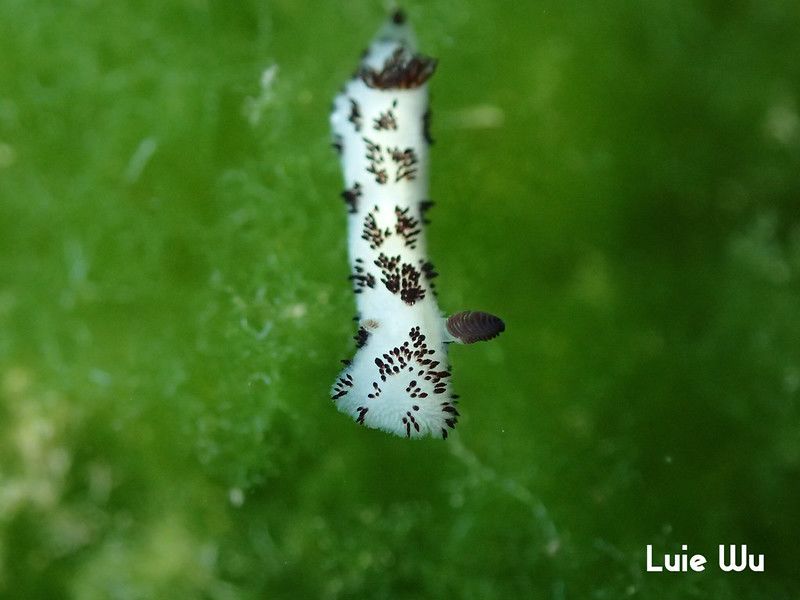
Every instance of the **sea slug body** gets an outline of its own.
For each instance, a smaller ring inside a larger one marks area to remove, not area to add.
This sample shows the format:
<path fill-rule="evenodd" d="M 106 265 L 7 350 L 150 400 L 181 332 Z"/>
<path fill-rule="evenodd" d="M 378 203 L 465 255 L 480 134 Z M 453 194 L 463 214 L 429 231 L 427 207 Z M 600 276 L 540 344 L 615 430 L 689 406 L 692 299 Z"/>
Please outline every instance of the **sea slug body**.
<path fill-rule="evenodd" d="M 437 305 L 433 279 L 438 275 L 427 256 L 425 233 L 426 213 L 432 204 L 428 197 L 429 112 L 427 82 L 436 68 L 436 60 L 414 52 L 413 35 L 402 12 L 395 12 L 367 50 L 355 75 L 335 99 L 331 119 L 335 147 L 339 153 L 345 181 L 343 197 L 347 207 L 349 260 L 358 313 L 357 351 L 337 379 L 330 394 L 338 409 L 352 416 L 360 424 L 410 438 L 430 436 L 445 438 L 458 421 L 457 396 L 451 392 L 447 347 L 450 342 L 470 343 L 495 337 L 505 329 L 502 320 L 487 313 L 466 311 L 444 318 Z"/>

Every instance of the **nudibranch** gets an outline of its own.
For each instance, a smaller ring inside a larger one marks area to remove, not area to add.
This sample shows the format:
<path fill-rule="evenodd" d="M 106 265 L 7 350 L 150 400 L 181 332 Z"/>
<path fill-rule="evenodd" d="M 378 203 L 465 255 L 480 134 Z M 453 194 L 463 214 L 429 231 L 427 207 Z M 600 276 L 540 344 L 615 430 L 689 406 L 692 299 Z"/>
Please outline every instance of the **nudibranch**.
<path fill-rule="evenodd" d="M 342 194 L 348 210 L 348 247 L 352 283 L 357 301 L 357 352 L 352 360 L 344 360 L 345 367 L 332 388 L 332 398 L 339 410 L 352 416 L 360 424 L 410 438 L 430 436 L 445 438 L 458 421 L 457 396 L 450 391 L 451 369 L 446 358 L 450 342 L 469 343 L 491 339 L 505 329 L 501 319 L 480 311 L 464 311 L 445 318 L 438 308 L 433 280 L 438 275 L 427 256 L 425 235 L 426 215 L 433 203 L 428 199 L 428 155 L 431 142 L 427 83 L 436 68 L 436 60 L 415 52 L 412 32 L 401 11 L 393 14 L 366 51 L 355 74 L 334 101 L 331 119 L 335 148 L 339 151 L 346 189 Z"/>

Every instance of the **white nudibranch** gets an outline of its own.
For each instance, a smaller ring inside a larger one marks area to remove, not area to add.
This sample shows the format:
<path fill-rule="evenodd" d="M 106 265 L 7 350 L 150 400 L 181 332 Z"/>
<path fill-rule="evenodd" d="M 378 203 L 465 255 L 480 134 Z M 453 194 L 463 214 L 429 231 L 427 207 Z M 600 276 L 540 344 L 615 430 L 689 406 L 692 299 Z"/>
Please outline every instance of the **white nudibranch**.
<path fill-rule="evenodd" d="M 348 207 L 348 242 L 352 284 L 356 295 L 359 327 L 355 337 L 358 349 L 333 386 L 332 398 L 339 410 L 352 416 L 359 424 L 407 437 L 446 437 L 457 421 L 457 396 L 450 391 L 451 370 L 446 358 L 449 342 L 469 343 L 491 339 L 505 329 L 502 320 L 485 312 L 464 311 L 445 319 L 438 308 L 432 280 L 438 275 L 427 257 L 424 229 L 427 211 L 433 203 L 428 199 L 429 116 L 427 82 L 437 66 L 434 59 L 414 53 L 413 35 L 401 11 L 396 11 L 368 48 L 356 73 L 334 101 L 331 119 L 335 147 L 340 154 L 346 189 L 342 195 Z"/>

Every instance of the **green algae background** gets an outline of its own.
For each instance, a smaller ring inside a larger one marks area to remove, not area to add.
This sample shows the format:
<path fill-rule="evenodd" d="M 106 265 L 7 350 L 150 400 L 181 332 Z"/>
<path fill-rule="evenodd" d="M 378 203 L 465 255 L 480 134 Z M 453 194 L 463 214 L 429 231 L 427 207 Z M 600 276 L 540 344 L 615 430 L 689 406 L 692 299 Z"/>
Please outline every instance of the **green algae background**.
<path fill-rule="evenodd" d="M 327 125 L 329 103 L 386 13 L 381 2 L 3 0 L 0 14 L 0 597 L 18 599 L 485 598 L 796 598 L 800 592 L 800 238 L 800 16 L 793 1 L 508 2 L 439 0 L 406 4 L 424 51 L 441 59 L 433 81 L 432 224 L 427 232 L 443 310 L 484 309 L 503 316 L 508 331 L 493 343 L 453 348 L 451 357 L 463 418 L 449 441 L 408 441 L 359 427 L 331 406 L 328 389 L 353 346 L 342 184 Z M 645 545 L 662 554 L 688 548 L 710 557 L 705 573 L 645 573 Z M 765 573 L 721 573 L 715 565 L 717 544 L 742 544 L 765 557 Z"/>

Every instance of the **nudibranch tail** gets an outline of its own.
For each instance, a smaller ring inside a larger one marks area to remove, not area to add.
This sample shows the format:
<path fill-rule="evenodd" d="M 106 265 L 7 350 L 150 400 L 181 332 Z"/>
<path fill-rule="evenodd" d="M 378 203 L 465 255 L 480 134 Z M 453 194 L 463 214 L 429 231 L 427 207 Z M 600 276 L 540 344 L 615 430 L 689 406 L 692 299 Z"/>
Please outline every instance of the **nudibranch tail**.
<path fill-rule="evenodd" d="M 331 120 L 335 148 L 339 151 L 345 183 L 344 197 L 348 215 L 348 250 L 352 283 L 358 310 L 357 353 L 345 365 L 330 394 L 340 411 L 350 414 L 360 424 L 410 438 L 430 436 L 445 438 L 458 421 L 457 396 L 450 389 L 451 370 L 446 356 L 449 341 L 470 342 L 494 338 L 504 327 L 499 318 L 481 312 L 460 312 L 446 321 L 438 307 L 433 281 L 438 274 L 427 256 L 425 230 L 428 209 L 433 205 L 428 196 L 428 151 L 430 143 L 427 83 L 436 69 L 436 60 L 416 52 L 413 33 L 402 12 L 395 12 L 367 49 L 355 75 L 335 99 Z"/>

